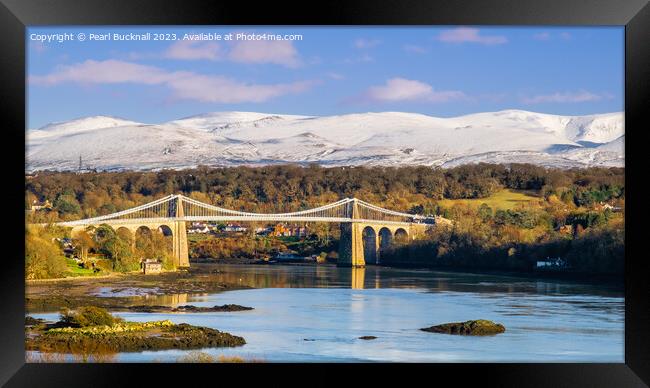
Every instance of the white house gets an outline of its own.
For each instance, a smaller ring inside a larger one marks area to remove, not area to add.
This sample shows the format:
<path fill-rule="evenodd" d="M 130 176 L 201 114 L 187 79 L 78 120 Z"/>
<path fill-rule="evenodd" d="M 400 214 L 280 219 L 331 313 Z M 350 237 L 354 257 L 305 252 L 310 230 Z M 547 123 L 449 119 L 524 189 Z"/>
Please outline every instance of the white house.
<path fill-rule="evenodd" d="M 238 224 L 234 224 L 228 223 L 223 230 L 226 232 L 246 232 L 247 230 L 247 228 L 241 225 Z"/>

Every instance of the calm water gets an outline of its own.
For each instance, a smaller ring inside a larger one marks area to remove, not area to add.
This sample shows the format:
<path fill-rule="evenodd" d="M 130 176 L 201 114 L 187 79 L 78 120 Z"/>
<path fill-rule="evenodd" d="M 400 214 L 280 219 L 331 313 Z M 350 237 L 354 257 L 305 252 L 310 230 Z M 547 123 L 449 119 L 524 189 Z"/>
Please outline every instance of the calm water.
<path fill-rule="evenodd" d="M 166 319 L 214 328 L 244 337 L 248 344 L 237 348 L 202 349 L 213 356 L 226 355 L 268 361 L 346 362 L 354 361 L 454 362 L 624 362 L 624 290 L 608 286 L 598 286 L 555 281 L 541 281 L 512 277 L 394 269 L 373 267 L 355 270 L 328 266 L 264 266 L 210 265 L 203 268 L 220 271 L 214 276 L 259 288 L 201 295 L 182 295 L 148 298 L 147 303 L 157 304 L 209 306 L 231 303 L 254 307 L 252 311 L 184 314 L 116 313 L 127 320 L 145 321 Z M 488 319 L 505 325 L 506 333 L 490 337 L 468 337 L 422 332 L 419 328 L 447 322 L 462 321 L 470 319 Z M 174 350 L 116 354 L 112 361 L 123 362 L 176 361 L 189 352 Z M 33 314 L 33 316 L 56 320 L 57 314 Z M 366 341 L 357 338 L 366 335 L 377 336 L 375 340 Z"/>

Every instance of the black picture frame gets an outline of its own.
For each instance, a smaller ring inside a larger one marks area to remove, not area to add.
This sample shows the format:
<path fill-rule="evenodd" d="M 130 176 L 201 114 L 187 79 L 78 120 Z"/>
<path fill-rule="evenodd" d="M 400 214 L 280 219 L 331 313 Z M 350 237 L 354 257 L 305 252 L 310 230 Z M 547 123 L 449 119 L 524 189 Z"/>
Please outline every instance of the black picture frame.
<path fill-rule="evenodd" d="M 310 384 L 347 384 L 347 376 L 363 380 L 367 385 L 382 381 L 386 376 L 409 376 L 403 381 L 437 383 L 447 380 L 458 386 L 477 378 L 482 385 L 530 387 L 544 386 L 629 387 L 650 385 L 650 345 L 649 264 L 642 250 L 644 237 L 643 182 L 645 161 L 642 147 L 647 130 L 644 120 L 650 98 L 650 44 L 650 7 L 646 0 L 584 0 L 580 1 L 556 0 L 539 1 L 529 0 L 449 0 L 436 3 L 422 0 L 398 1 L 328 1 L 317 5 L 307 2 L 298 4 L 271 2 L 204 2 L 196 0 L 157 1 L 153 0 L 110 1 L 92 0 L 0 0 L 0 114 L 3 124 L 1 156 L 4 169 L 3 201 L 6 218 L 3 241 L 11 250 L 5 254 L 0 273 L 2 330 L 0 334 L 1 359 L 0 382 L 9 386 L 124 386 L 144 377 L 148 385 L 170 382 L 170 378 L 233 376 L 246 383 L 255 378 L 273 385 L 302 382 L 295 371 L 306 372 Z M 626 208 L 631 210 L 626 213 L 625 336 L 625 364 L 590 363 L 538 364 L 433 364 L 343 365 L 325 364 L 293 365 L 273 364 L 239 365 L 131 364 L 24 364 L 24 231 L 19 226 L 24 223 L 23 200 L 24 194 L 25 64 L 25 26 L 52 25 L 167 25 L 185 25 L 508 25 L 625 25 Z"/>

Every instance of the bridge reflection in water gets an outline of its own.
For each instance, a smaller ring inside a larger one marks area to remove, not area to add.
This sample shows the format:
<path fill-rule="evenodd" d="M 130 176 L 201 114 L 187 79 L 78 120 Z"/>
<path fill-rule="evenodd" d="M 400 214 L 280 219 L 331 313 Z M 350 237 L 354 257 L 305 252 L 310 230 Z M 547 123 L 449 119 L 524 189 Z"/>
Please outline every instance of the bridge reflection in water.
<path fill-rule="evenodd" d="M 115 213 L 86 219 L 56 223 L 57 225 L 72 227 L 72 236 L 90 227 L 106 225 L 116 230 L 121 229 L 135 238 L 138 231 L 142 228 L 153 230 L 164 230 L 172 239 L 172 252 L 178 267 L 189 267 L 188 243 L 185 223 L 194 221 L 221 222 L 229 221 L 248 222 L 318 222 L 339 223 L 341 230 L 338 265 L 352 267 L 364 267 L 367 261 L 371 263 L 379 263 L 382 251 L 395 240 L 410 240 L 423 233 L 443 219 L 436 216 L 425 216 L 388 210 L 355 198 L 346 198 L 333 203 L 310 209 L 287 213 L 275 213 L 269 214 L 245 212 L 227 209 L 200 202 L 176 193 L 136 207 Z"/>
<path fill-rule="evenodd" d="M 220 264 L 199 263 L 195 264 L 196 273 L 195 278 L 205 282 L 210 282 L 231 284 L 246 288 L 347 288 L 360 289 L 381 287 L 380 276 L 381 267 L 363 267 L 341 268 L 328 264 L 260 265 L 238 264 Z M 374 280 L 366 284 L 367 273 Z"/>
<path fill-rule="evenodd" d="M 351 288 L 354 289 L 364 289 L 365 281 L 365 273 L 366 269 L 362 267 L 353 267 L 351 270 Z"/>

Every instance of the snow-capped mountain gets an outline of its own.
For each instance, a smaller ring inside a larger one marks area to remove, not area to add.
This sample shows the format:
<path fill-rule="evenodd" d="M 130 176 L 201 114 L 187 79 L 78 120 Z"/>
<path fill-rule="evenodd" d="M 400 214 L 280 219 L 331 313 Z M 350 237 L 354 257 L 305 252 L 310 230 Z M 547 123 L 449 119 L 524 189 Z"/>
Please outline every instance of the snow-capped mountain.
<path fill-rule="evenodd" d="M 37 137 L 45 137 L 53 135 L 72 134 L 82 131 L 114 127 L 133 125 L 140 125 L 141 123 L 109 116 L 91 116 L 63 122 L 50 123 L 43 127 L 30 132 L 30 136 Z"/>
<path fill-rule="evenodd" d="M 78 168 L 80 155 L 85 165 L 102 170 L 180 168 L 201 165 L 221 166 L 290 163 L 317 163 L 328 166 L 347 165 L 411 165 L 448 166 L 480 162 L 509 163 L 533 163 L 546 166 L 575 167 L 599 165 L 624 166 L 624 121 L 622 112 L 584 116 L 561 116 L 517 110 L 506 110 L 446 118 L 400 112 L 363 113 L 331 116 L 307 116 L 241 112 L 214 112 L 157 124 L 147 124 L 106 116 L 89 117 L 51 124 L 27 132 L 26 169 L 30 171 L 43 169 L 74 170 Z"/>

